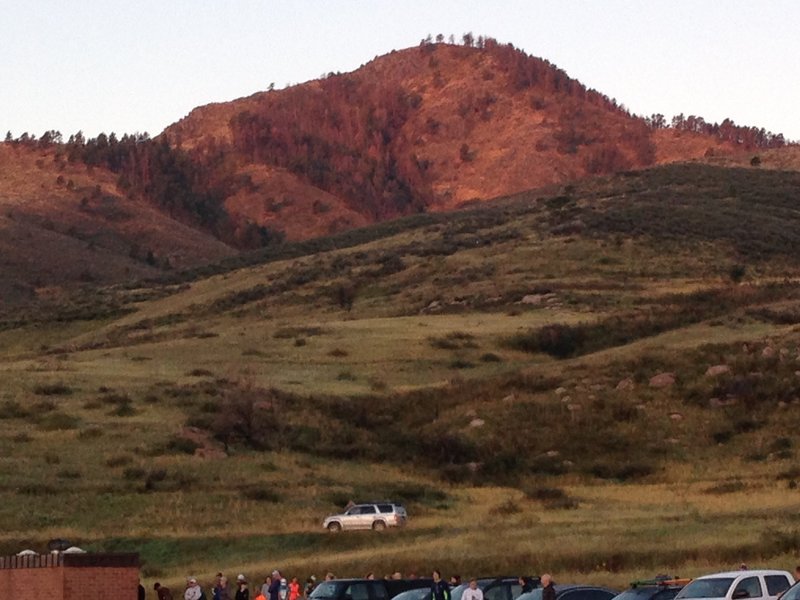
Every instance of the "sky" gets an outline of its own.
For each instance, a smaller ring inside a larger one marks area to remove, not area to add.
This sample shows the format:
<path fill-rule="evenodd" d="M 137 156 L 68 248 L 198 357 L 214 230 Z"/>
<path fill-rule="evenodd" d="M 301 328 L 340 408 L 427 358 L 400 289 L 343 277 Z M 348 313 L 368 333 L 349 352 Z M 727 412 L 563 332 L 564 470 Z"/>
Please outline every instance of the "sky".
<path fill-rule="evenodd" d="M 68 135 L 81 129 L 86 134 L 148 132 L 154 136 L 197 106 L 237 98 L 267 89 L 271 82 L 278 88 L 316 78 L 326 73 L 352 71 L 378 55 L 415 45 L 428 34 L 486 35 L 553 62 L 571 76 L 613 98 L 638 115 L 692 113 L 713 122 L 729 117 L 741 125 L 755 125 L 800 140 L 800 3 L 795 0 L 459 0 L 69 0 L 0 0 L 0 134 L 41 133 L 52 128 Z"/>

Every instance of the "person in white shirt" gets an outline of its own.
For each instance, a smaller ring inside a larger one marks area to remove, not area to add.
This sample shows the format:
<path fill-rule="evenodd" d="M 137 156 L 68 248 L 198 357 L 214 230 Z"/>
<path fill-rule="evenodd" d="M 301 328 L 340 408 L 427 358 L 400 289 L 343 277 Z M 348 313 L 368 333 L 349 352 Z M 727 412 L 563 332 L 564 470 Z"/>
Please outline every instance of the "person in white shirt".
<path fill-rule="evenodd" d="M 184 600 L 200 600 L 202 594 L 202 590 L 198 584 L 197 580 L 194 578 L 190 578 L 187 582 L 187 586 L 184 595 Z"/>
<path fill-rule="evenodd" d="M 462 600 L 484 600 L 484 596 L 482 590 L 478 586 L 477 578 L 472 578 L 469 583 L 469 587 L 464 591 L 462 596 Z"/>

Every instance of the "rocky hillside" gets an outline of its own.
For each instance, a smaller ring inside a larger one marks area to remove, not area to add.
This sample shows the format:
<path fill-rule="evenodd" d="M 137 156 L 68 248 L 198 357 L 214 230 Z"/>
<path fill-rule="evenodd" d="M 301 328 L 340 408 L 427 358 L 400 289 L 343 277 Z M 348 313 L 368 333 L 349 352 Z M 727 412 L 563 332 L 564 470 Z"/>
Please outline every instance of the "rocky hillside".
<path fill-rule="evenodd" d="M 220 259 L 233 254 L 234 250 L 209 234 L 187 226 L 141 199 L 130 198 L 119 190 L 116 175 L 107 169 L 66 160 L 57 147 L 39 148 L 15 144 L 0 144 L 0 305 L 18 303 L 59 294 L 63 288 L 87 284 L 105 284 L 154 275 L 161 269 L 182 268 Z"/>
<path fill-rule="evenodd" d="M 415 212 L 452 209 L 470 200 L 491 198 L 556 183 L 656 164 L 733 153 L 735 146 L 705 133 L 654 128 L 651 123 L 633 116 L 611 99 L 588 88 L 545 60 L 531 57 L 511 47 L 486 40 L 481 47 L 428 44 L 379 57 L 351 74 L 337 74 L 279 91 L 269 91 L 231 102 L 200 107 L 164 132 L 174 146 L 192 151 L 196 159 L 213 166 L 223 157 L 236 156 L 238 178 L 225 203 L 231 213 L 286 232 L 289 238 L 304 238 Z"/>

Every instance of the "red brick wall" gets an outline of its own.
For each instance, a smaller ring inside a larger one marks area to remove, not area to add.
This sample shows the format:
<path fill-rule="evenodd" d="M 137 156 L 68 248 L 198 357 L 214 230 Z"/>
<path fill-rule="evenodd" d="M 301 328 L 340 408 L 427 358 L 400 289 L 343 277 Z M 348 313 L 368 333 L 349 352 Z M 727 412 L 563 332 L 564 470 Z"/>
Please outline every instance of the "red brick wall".
<path fill-rule="evenodd" d="M 131 567 L 72 567 L 56 566 L 52 567 L 8 569 L 0 569 L 0 600 L 137 600 L 138 596 L 139 569 Z"/>
<path fill-rule="evenodd" d="M 62 595 L 64 568 L 60 567 L 45 567 L 47 568 L 15 569 L 0 570 L 0 597 L 4 600 L 65 600 Z"/>
<path fill-rule="evenodd" d="M 78 568 L 64 567 L 64 595 L 63 600 L 137 600 L 138 594 L 139 572 L 138 568 L 108 567 L 86 567 Z"/>

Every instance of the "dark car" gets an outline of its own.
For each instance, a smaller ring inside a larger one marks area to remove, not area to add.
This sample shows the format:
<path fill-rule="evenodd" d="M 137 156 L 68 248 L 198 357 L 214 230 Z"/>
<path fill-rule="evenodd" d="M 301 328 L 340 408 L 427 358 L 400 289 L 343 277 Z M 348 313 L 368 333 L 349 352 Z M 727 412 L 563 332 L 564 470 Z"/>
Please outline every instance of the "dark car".
<path fill-rule="evenodd" d="M 659 577 L 652 580 L 638 581 L 631 583 L 631 587 L 615 597 L 614 600 L 673 600 L 680 590 L 692 580 L 686 579 L 663 577 Z"/>
<path fill-rule="evenodd" d="M 485 600 L 516 600 L 523 592 L 522 580 L 529 589 L 535 588 L 539 583 L 539 577 L 517 576 L 510 576 L 506 577 L 480 578 L 477 581 L 479 587 L 483 592 Z M 461 600 L 461 596 L 469 586 L 469 581 L 457 586 L 451 590 L 451 600 Z"/>
<path fill-rule="evenodd" d="M 321 582 L 310 595 L 310 600 L 388 600 L 403 592 L 415 589 L 430 591 L 432 584 L 432 579 L 420 579 L 380 580 L 358 579 L 341 579 Z"/>
<path fill-rule="evenodd" d="M 478 587 L 483 591 L 485 600 L 515 600 L 523 592 L 523 586 L 520 581 L 522 579 L 528 589 L 535 588 L 539 582 L 539 577 L 512 577 L 497 577 L 481 578 L 477 579 Z M 427 590 L 418 589 L 406 591 L 392 598 L 392 600 L 431 600 L 430 584 Z M 465 582 L 451 589 L 451 600 L 461 600 L 462 595 L 469 586 L 469 582 Z"/>
<path fill-rule="evenodd" d="M 554 584 L 556 600 L 612 600 L 618 593 L 617 591 L 601 587 L 585 585 L 574 585 Z M 542 600 L 542 588 L 537 588 L 530 592 L 523 594 L 516 599 L 518 600 Z"/>

